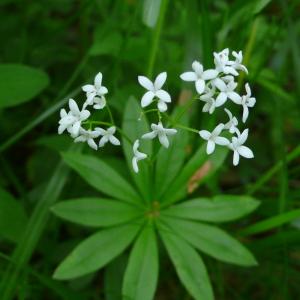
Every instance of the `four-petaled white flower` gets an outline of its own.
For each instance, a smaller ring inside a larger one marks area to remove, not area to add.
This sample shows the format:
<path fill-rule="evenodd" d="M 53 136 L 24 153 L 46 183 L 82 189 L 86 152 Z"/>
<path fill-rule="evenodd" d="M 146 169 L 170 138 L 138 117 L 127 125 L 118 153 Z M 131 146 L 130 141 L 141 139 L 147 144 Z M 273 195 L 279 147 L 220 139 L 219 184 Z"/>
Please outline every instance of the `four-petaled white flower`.
<path fill-rule="evenodd" d="M 215 144 L 216 144 L 224 146 L 229 145 L 230 142 L 229 141 L 227 138 L 219 136 L 224 128 L 224 123 L 223 125 L 222 123 L 215 127 L 215 128 L 212 132 L 206 131 L 208 130 L 203 130 L 199 131 L 199 135 L 205 140 L 207 140 L 207 146 L 206 150 L 207 154 L 209 154 L 213 153 L 215 148 Z"/>
<path fill-rule="evenodd" d="M 244 123 L 245 123 L 249 115 L 249 107 L 253 107 L 255 105 L 256 101 L 257 100 L 253 97 L 251 97 L 251 91 L 250 87 L 248 83 L 246 83 L 245 86 L 246 91 L 246 95 L 243 95 L 239 101 L 236 103 L 242 105 L 243 109 L 243 115 L 242 119 Z"/>
<path fill-rule="evenodd" d="M 230 64 L 232 63 L 229 60 L 229 49 L 227 48 L 218 53 L 214 52 L 213 54 L 214 56 L 214 61 L 216 69 L 219 73 L 230 74 L 231 74 L 237 77 L 238 73 Z"/>
<path fill-rule="evenodd" d="M 224 83 L 220 78 L 216 78 L 213 83 L 219 90 L 220 92 L 216 99 L 216 106 L 220 106 L 224 104 L 227 100 L 228 98 L 232 100 L 234 102 L 238 104 L 240 104 L 241 98 L 241 96 L 234 91 L 237 85 L 237 83 L 233 81 L 231 81 L 227 84 Z"/>
<path fill-rule="evenodd" d="M 234 152 L 233 157 L 233 164 L 234 166 L 238 165 L 239 161 L 239 157 L 240 155 L 246 158 L 252 158 L 255 156 L 254 155 L 251 149 L 242 145 L 246 142 L 248 135 L 248 129 L 245 129 L 242 133 L 241 135 L 239 131 L 237 131 L 237 137 L 232 137 L 232 141 L 229 145 L 229 148 Z"/>
<path fill-rule="evenodd" d="M 94 80 L 94 85 L 88 84 L 83 86 L 82 89 L 86 94 L 87 98 L 86 103 L 88 105 L 92 105 L 93 103 L 97 104 L 93 107 L 97 109 L 102 108 L 105 106 L 105 99 L 104 95 L 108 93 L 108 89 L 104 86 L 102 86 L 102 77 L 103 77 L 101 72 L 99 72 L 96 76 Z M 100 99 L 101 101 L 98 100 Z"/>
<path fill-rule="evenodd" d="M 237 51 L 232 51 L 232 55 L 235 57 L 235 61 L 231 61 L 229 62 L 231 66 L 232 67 L 236 70 L 241 70 L 248 74 L 248 71 L 246 67 L 242 64 L 243 56 L 242 51 L 236 52 Z"/>
<path fill-rule="evenodd" d="M 90 112 L 87 110 L 83 109 L 80 111 L 77 104 L 74 99 L 69 99 L 69 107 L 70 111 L 67 113 L 65 109 L 61 109 L 60 114 L 61 120 L 60 118 L 58 132 L 60 134 L 64 132 L 67 129 L 69 133 L 73 136 L 78 136 L 81 125 L 81 122 L 85 120 L 90 116 Z"/>
<path fill-rule="evenodd" d="M 114 135 L 116 131 L 116 127 L 115 126 L 111 126 L 113 127 L 110 127 L 106 130 L 102 128 L 98 127 L 95 128 L 95 132 L 96 131 L 100 133 L 98 134 L 102 136 L 99 142 L 99 147 L 103 147 L 107 142 L 113 143 L 111 144 L 118 146 L 120 145 L 120 142 Z"/>
<path fill-rule="evenodd" d="M 206 88 L 205 93 L 199 97 L 200 100 L 205 102 L 205 104 L 203 107 L 202 111 L 205 112 L 209 112 L 209 114 L 212 114 L 214 111 L 216 107 L 216 102 L 214 98 L 213 97 L 215 93 L 215 88 L 213 87 L 212 89 L 208 88 Z"/>
<path fill-rule="evenodd" d="M 169 136 L 173 135 L 177 133 L 177 130 L 175 129 L 164 128 L 161 122 L 157 123 L 159 124 L 151 124 L 151 126 L 152 132 L 147 133 L 142 136 L 143 139 L 153 139 L 158 136 L 159 142 L 166 148 L 170 147 L 169 146 L 169 141 L 167 136 Z"/>
<path fill-rule="evenodd" d="M 165 103 L 170 103 L 171 101 L 171 97 L 167 91 L 161 89 L 165 82 L 167 78 L 167 73 L 165 72 L 161 72 L 156 78 L 154 82 L 154 83 L 144 76 L 138 76 L 138 80 L 141 86 L 142 86 L 147 90 L 148 90 L 143 96 L 141 100 L 141 105 L 143 108 L 149 105 L 153 102 L 154 98 L 158 98 L 158 102 L 157 106 L 160 112 L 165 112 L 167 109 L 167 104 Z"/>
<path fill-rule="evenodd" d="M 234 133 L 235 133 L 237 129 L 238 121 L 236 117 L 233 117 L 232 113 L 227 109 L 226 108 L 224 109 L 227 114 L 229 118 L 229 121 L 225 124 L 224 129 L 230 130 L 228 131 L 233 134 Z"/>
<path fill-rule="evenodd" d="M 100 136 L 100 132 L 99 132 L 95 130 L 94 131 L 90 130 L 86 130 L 82 128 L 81 127 L 79 134 L 81 134 L 77 137 L 76 137 L 74 141 L 75 143 L 80 142 L 87 142 L 87 143 L 92 149 L 97 150 L 98 148 L 97 144 L 95 143 L 94 139 Z"/>
<path fill-rule="evenodd" d="M 133 145 L 133 151 L 134 157 L 133 155 L 132 162 L 133 170 L 137 173 L 139 172 L 138 163 L 138 161 L 142 160 L 146 158 L 147 158 L 147 156 L 146 154 L 139 151 L 138 149 L 140 144 L 139 140 L 136 140 Z"/>
<path fill-rule="evenodd" d="M 192 64 L 192 69 L 195 71 L 184 72 L 184 73 L 180 75 L 180 78 L 185 81 L 191 81 L 195 82 L 195 86 L 198 93 L 198 94 L 202 94 L 204 92 L 205 88 L 205 81 L 213 79 L 218 75 L 218 71 L 214 69 L 210 69 L 203 71 L 203 66 L 198 61 L 194 61 Z"/>

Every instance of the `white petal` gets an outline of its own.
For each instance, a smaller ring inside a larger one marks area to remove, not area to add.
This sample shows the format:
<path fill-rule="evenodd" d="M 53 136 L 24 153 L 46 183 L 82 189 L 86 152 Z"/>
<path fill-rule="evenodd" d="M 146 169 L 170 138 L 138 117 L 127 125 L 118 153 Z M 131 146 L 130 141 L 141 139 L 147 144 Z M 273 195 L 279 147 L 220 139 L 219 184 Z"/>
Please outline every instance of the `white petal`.
<path fill-rule="evenodd" d="M 83 121 L 87 119 L 90 115 L 90 112 L 87 110 L 83 110 L 80 114 L 80 119 Z"/>
<path fill-rule="evenodd" d="M 87 140 L 86 136 L 81 135 L 81 136 L 76 137 L 74 140 L 75 143 L 81 142 L 85 142 Z"/>
<path fill-rule="evenodd" d="M 153 100 L 154 96 L 154 93 L 151 91 L 147 91 L 149 92 L 146 92 L 143 96 L 141 100 L 141 106 L 144 107 L 145 107 L 151 104 Z"/>
<path fill-rule="evenodd" d="M 74 99 L 69 99 L 69 107 L 71 111 L 74 115 L 79 115 L 80 112 L 77 104 Z"/>
<path fill-rule="evenodd" d="M 200 137 L 204 139 L 204 140 L 208 140 L 211 136 L 211 133 L 209 131 L 205 130 L 203 130 L 199 131 L 199 133 Z"/>
<path fill-rule="evenodd" d="M 99 143 L 99 147 L 103 147 L 108 141 L 108 137 L 107 136 L 103 136 L 100 140 Z"/>
<path fill-rule="evenodd" d="M 143 159 L 147 158 L 147 154 L 137 151 L 137 155 L 136 156 L 138 160 L 139 162 L 139 160 L 143 160 Z"/>
<path fill-rule="evenodd" d="M 227 87 L 225 83 L 220 78 L 216 78 L 213 82 L 214 82 L 214 85 L 222 92 L 226 91 L 227 89 Z"/>
<path fill-rule="evenodd" d="M 154 82 L 154 88 L 156 91 L 160 89 L 161 89 L 161 88 L 164 84 L 167 78 L 167 73 L 165 72 L 163 72 L 159 74 L 156 78 Z"/>
<path fill-rule="evenodd" d="M 183 81 L 195 81 L 197 80 L 197 76 L 195 72 L 185 72 L 181 74 L 180 77 Z"/>
<path fill-rule="evenodd" d="M 218 124 L 212 132 L 211 134 L 216 137 L 217 136 L 219 136 L 222 131 L 223 130 L 225 125 L 223 123 L 219 123 L 221 124 Z"/>
<path fill-rule="evenodd" d="M 62 134 L 68 126 L 68 124 L 60 124 L 58 128 L 58 134 Z"/>
<path fill-rule="evenodd" d="M 114 126 L 112 126 L 108 128 L 107 131 L 108 134 L 113 135 L 116 131 L 116 127 Z"/>
<path fill-rule="evenodd" d="M 238 165 L 239 161 L 239 153 L 236 151 L 234 151 L 233 158 L 233 165 L 236 166 Z"/>
<path fill-rule="evenodd" d="M 227 98 L 227 94 L 223 92 L 222 92 L 217 96 L 215 106 L 217 107 L 221 106 L 226 102 Z"/>
<path fill-rule="evenodd" d="M 164 101 L 160 100 L 159 99 L 157 106 L 160 112 L 164 112 L 167 111 L 167 107 L 168 108 L 166 103 Z"/>
<path fill-rule="evenodd" d="M 205 80 L 210 80 L 216 78 L 218 74 L 218 71 L 214 69 L 211 69 L 204 71 L 202 75 L 202 78 Z"/>
<path fill-rule="evenodd" d="M 168 103 L 171 102 L 171 97 L 168 92 L 167 92 L 164 90 L 159 90 L 157 91 L 156 91 L 155 95 L 160 99 L 163 101 Z"/>
<path fill-rule="evenodd" d="M 87 141 L 88 144 L 92 149 L 97 150 L 98 149 L 97 145 L 93 139 L 91 138 L 90 137 Z"/>
<path fill-rule="evenodd" d="M 245 85 L 245 89 L 248 97 L 249 96 L 250 98 L 251 94 L 251 91 L 250 86 L 247 82 Z"/>
<path fill-rule="evenodd" d="M 248 137 L 248 134 L 249 130 L 247 129 L 246 128 L 238 138 L 238 143 L 241 145 L 245 143 Z"/>
<path fill-rule="evenodd" d="M 114 136 L 113 135 L 109 136 L 109 141 L 114 145 L 119 146 L 120 145 L 120 141 Z"/>
<path fill-rule="evenodd" d="M 82 86 L 82 90 L 85 92 L 90 93 L 95 91 L 95 87 L 92 85 L 89 84 L 87 85 Z"/>
<path fill-rule="evenodd" d="M 232 114 L 229 110 L 225 108 L 226 109 L 224 109 L 228 116 L 231 121 L 233 115 Z"/>
<path fill-rule="evenodd" d="M 106 87 L 102 86 L 97 90 L 97 94 L 101 96 L 102 95 L 104 95 L 108 93 L 108 89 Z"/>
<path fill-rule="evenodd" d="M 206 150 L 208 155 L 214 152 L 215 147 L 215 143 L 211 140 L 208 140 L 207 145 L 207 146 Z"/>
<path fill-rule="evenodd" d="M 216 137 L 214 140 L 216 144 L 224 146 L 229 145 L 230 143 L 228 139 L 223 137 Z"/>
<path fill-rule="evenodd" d="M 252 97 L 248 99 L 247 104 L 248 107 L 253 107 L 255 105 L 256 101 L 257 100 L 253 97 Z"/>
<path fill-rule="evenodd" d="M 86 103 L 89 105 L 91 105 L 92 104 L 96 94 L 97 93 L 93 92 L 88 94 L 87 95 Z"/>
<path fill-rule="evenodd" d="M 242 119 L 243 123 L 245 123 L 249 115 L 249 110 L 247 106 L 245 105 L 243 105 L 243 115 Z"/>
<path fill-rule="evenodd" d="M 157 136 L 157 132 L 153 131 L 148 133 L 147 133 L 142 136 L 143 139 L 153 139 Z"/>
<path fill-rule="evenodd" d="M 170 136 L 171 135 L 175 135 L 177 132 L 177 130 L 172 128 L 167 128 L 165 129 L 164 130 L 165 134 Z"/>
<path fill-rule="evenodd" d="M 105 135 L 106 134 L 106 130 L 102 129 L 104 128 L 97 127 L 93 130 L 99 132 L 99 135 Z"/>
<path fill-rule="evenodd" d="M 80 128 L 81 124 L 81 123 L 82 122 L 78 121 L 73 124 L 71 133 L 77 136 L 79 133 Z"/>
<path fill-rule="evenodd" d="M 203 79 L 199 79 L 197 80 L 195 86 L 196 84 L 196 89 L 198 94 L 202 94 L 204 92 L 205 86 L 205 81 Z"/>
<path fill-rule="evenodd" d="M 230 92 L 227 94 L 228 96 L 234 103 L 239 104 L 241 103 L 241 96 L 239 95 L 235 92 Z"/>
<path fill-rule="evenodd" d="M 213 113 L 215 109 L 215 105 L 213 104 L 212 104 L 209 110 L 209 114 L 213 114 Z"/>
<path fill-rule="evenodd" d="M 102 81 L 102 77 L 103 77 L 101 72 L 100 72 L 95 76 L 94 83 L 97 88 L 101 87 Z"/>
<path fill-rule="evenodd" d="M 203 72 L 203 68 L 202 64 L 199 63 L 201 62 L 195 61 L 192 63 L 192 67 L 195 72 L 198 76 L 201 76 Z"/>
<path fill-rule="evenodd" d="M 240 155 L 246 158 L 253 158 L 254 156 L 254 155 L 251 149 L 245 146 L 239 146 L 237 150 Z"/>
<path fill-rule="evenodd" d="M 67 113 L 65 109 L 61 109 L 60 112 L 60 118 L 63 118 L 67 116 Z"/>
<path fill-rule="evenodd" d="M 169 146 L 169 142 L 167 137 L 165 133 L 160 133 L 158 136 L 160 143 L 166 148 L 170 147 Z"/>
<path fill-rule="evenodd" d="M 133 147 L 133 151 L 135 155 L 137 151 L 140 144 L 139 140 L 138 139 L 134 142 Z"/>
<path fill-rule="evenodd" d="M 132 159 L 132 164 L 134 172 L 137 173 L 139 172 L 139 170 L 137 162 L 137 157 L 134 156 Z"/>
<path fill-rule="evenodd" d="M 138 81 L 142 87 L 143 86 L 146 89 L 150 91 L 153 91 L 154 90 L 154 86 L 153 84 L 147 77 L 143 76 L 138 76 Z"/>
<path fill-rule="evenodd" d="M 238 76 L 238 72 L 232 67 L 226 66 L 224 68 L 224 73 L 227 74 L 231 74 L 235 76 Z"/>

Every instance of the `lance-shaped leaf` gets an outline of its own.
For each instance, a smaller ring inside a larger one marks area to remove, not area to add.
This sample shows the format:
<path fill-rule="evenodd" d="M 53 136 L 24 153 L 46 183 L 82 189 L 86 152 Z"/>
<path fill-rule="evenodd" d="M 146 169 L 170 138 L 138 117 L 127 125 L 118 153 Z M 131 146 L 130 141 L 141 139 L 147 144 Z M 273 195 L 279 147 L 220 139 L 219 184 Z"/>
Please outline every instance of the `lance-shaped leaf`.
<path fill-rule="evenodd" d="M 144 229 L 136 241 L 130 255 L 128 265 L 125 274 L 123 286 L 123 295 L 124 299 L 139 300 L 141 299 L 146 300 L 153 300 L 157 284 L 158 276 L 159 265 L 158 260 L 158 252 L 155 232 L 154 231 L 153 226 L 149 225 L 144 228 Z"/>
<path fill-rule="evenodd" d="M 175 267 L 177 273 L 181 281 L 188 291 L 196 300 L 213 300 L 214 298 L 213 293 L 208 274 L 207 273 L 206 268 L 200 256 L 193 247 L 192 247 L 183 239 L 178 236 L 172 232 L 166 227 L 160 224 L 159 231 L 165 246 L 170 257 Z"/>
<path fill-rule="evenodd" d="M 131 141 L 133 143 L 136 139 L 140 139 L 140 145 L 139 150 L 144 153 L 145 153 L 150 157 L 152 153 L 152 140 L 141 140 L 141 136 L 145 133 L 150 131 L 148 122 L 145 115 L 141 115 L 142 109 L 134 97 L 130 97 L 126 105 L 123 121 L 123 130 L 126 135 Z M 123 137 L 122 142 L 124 153 L 130 170 L 133 178 L 140 192 L 146 200 L 150 200 L 150 174 L 149 165 L 147 159 L 139 161 L 139 173 L 136 174 L 133 170 L 132 166 L 133 150 L 132 148 L 133 146 L 127 139 Z"/>
<path fill-rule="evenodd" d="M 198 198 L 190 200 L 185 201 L 179 204 L 173 206 L 165 210 L 164 214 L 180 218 L 184 218 L 194 220 L 206 221 L 213 222 L 226 222 L 234 220 L 242 217 L 252 212 L 259 206 L 260 202 L 249 196 L 224 195 L 220 195 L 212 198 L 213 199 L 203 198 Z"/>
<path fill-rule="evenodd" d="M 163 221 L 176 233 L 187 241 L 194 247 L 207 254 L 219 260 L 230 263 L 245 266 L 251 266 L 258 265 L 254 257 L 249 250 L 248 250 L 238 241 L 222 230 L 214 226 L 203 224 L 196 222 L 163 216 L 162 217 Z"/>
<path fill-rule="evenodd" d="M 137 222 L 135 224 L 125 225 L 111 228 L 100 231 L 94 234 L 79 244 L 58 267 L 55 272 L 53 278 L 62 280 L 67 279 L 72 279 L 83 275 L 88 274 L 101 268 L 125 250 L 132 241 L 140 228 L 141 224 Z"/>
<path fill-rule="evenodd" d="M 142 216 L 143 212 L 135 206 L 128 203 L 117 201 L 119 200 L 113 200 L 98 198 L 82 198 L 78 199 L 74 199 L 61 202 L 53 206 L 52 209 L 55 215 L 72 222 L 83 225 L 96 227 L 117 225 L 128 222 L 132 220 Z"/>
<path fill-rule="evenodd" d="M 98 190 L 112 197 L 129 202 L 139 202 L 139 196 L 132 186 L 112 168 L 108 164 L 97 158 L 93 156 L 71 152 L 67 152 L 62 155 L 65 162 L 79 174 L 85 181 Z"/>

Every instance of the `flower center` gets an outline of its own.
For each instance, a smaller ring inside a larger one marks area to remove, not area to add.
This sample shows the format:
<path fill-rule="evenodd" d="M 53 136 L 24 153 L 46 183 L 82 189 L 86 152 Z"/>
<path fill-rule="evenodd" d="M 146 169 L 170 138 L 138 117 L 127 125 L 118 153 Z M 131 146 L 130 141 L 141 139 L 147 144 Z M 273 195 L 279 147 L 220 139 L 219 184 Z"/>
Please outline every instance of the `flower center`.
<path fill-rule="evenodd" d="M 153 201 L 152 204 L 152 206 L 149 211 L 146 212 L 146 217 L 150 219 L 153 219 L 159 217 L 160 213 L 160 203 L 157 201 Z"/>

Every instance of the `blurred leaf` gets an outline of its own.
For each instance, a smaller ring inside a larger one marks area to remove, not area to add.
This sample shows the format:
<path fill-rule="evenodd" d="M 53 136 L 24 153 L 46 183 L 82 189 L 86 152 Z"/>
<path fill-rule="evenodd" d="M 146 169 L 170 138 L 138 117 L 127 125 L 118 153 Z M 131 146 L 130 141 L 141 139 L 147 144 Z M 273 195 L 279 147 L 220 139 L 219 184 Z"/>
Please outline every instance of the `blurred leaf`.
<path fill-rule="evenodd" d="M 66 135 L 60 135 L 54 134 L 56 135 L 51 135 L 43 136 L 39 138 L 35 141 L 35 144 L 40 146 L 44 146 L 50 149 L 54 150 L 58 152 L 65 151 L 69 148 L 72 142 L 72 139 L 68 138 L 70 137 Z"/>
<path fill-rule="evenodd" d="M 90 49 L 89 54 L 92 56 L 106 55 L 110 55 L 117 56 L 119 53 L 121 47 L 122 41 L 122 37 L 120 33 L 118 32 L 109 32 L 108 34 L 101 36 L 96 36 L 93 44 Z"/>
<path fill-rule="evenodd" d="M 165 206 L 175 202 L 186 196 L 187 192 L 193 192 L 198 186 L 206 181 L 209 177 L 215 173 L 218 168 L 222 165 L 226 157 L 228 150 L 224 148 L 218 147 L 212 155 L 207 156 L 206 151 L 206 145 L 202 145 L 194 154 L 192 158 L 188 161 L 178 176 L 176 177 L 162 197 L 162 204 Z"/>
<path fill-rule="evenodd" d="M 13 242 L 17 242 L 19 240 L 23 233 L 28 221 L 25 211 L 20 202 L 16 201 L 10 194 L 0 187 L 0 236 L 9 240 Z"/>
<path fill-rule="evenodd" d="M 158 277 L 159 264 L 158 259 L 158 252 L 155 232 L 152 225 L 147 225 L 143 230 L 137 239 L 130 254 L 128 265 L 125 273 L 122 292 L 124 299 L 141 300 L 139 299 L 147 300 L 153 300 L 156 289 Z"/>
<path fill-rule="evenodd" d="M 264 232 L 271 229 L 276 228 L 284 224 L 292 221 L 300 217 L 300 209 L 296 209 L 290 211 L 267 219 L 254 224 L 240 231 L 241 235 L 249 235 Z"/>
<path fill-rule="evenodd" d="M 180 280 L 192 296 L 197 300 L 213 300 L 214 298 L 212 289 L 208 274 L 207 273 L 206 268 L 200 256 L 187 242 L 170 231 L 168 231 L 168 228 L 163 227 L 159 229 L 162 239 L 175 268 Z"/>
<path fill-rule="evenodd" d="M 79 244 L 57 268 L 53 276 L 56 279 L 62 280 L 75 278 L 83 275 L 88 274 L 101 268 L 104 266 L 128 247 L 140 228 L 140 224 L 131 224 L 129 225 L 119 226 L 97 232 Z"/>
<path fill-rule="evenodd" d="M 155 196 L 159 199 L 161 198 L 162 194 L 168 190 L 170 184 L 178 174 L 181 169 L 185 159 L 187 150 L 188 138 L 189 136 L 187 131 L 183 130 L 179 130 L 175 136 L 171 140 L 170 145 L 168 149 L 161 147 L 159 151 L 157 156 L 155 180 Z M 187 120 L 182 120 L 180 124 L 187 125 Z"/>
<path fill-rule="evenodd" d="M 207 254 L 221 261 L 243 266 L 251 266 L 258 265 L 254 257 L 242 244 L 222 230 L 214 226 L 204 224 L 196 222 L 172 218 L 164 216 L 162 212 L 162 220 L 177 234 L 187 241 L 194 247 Z"/>
<path fill-rule="evenodd" d="M 48 75 L 44 72 L 38 69 L 31 67 L 23 65 L 13 64 L 0 64 L 0 108 L 14 106 L 30 100 L 40 93 L 49 84 L 49 80 Z"/>
<path fill-rule="evenodd" d="M 53 206 L 52 210 L 57 216 L 72 222 L 83 225 L 97 227 L 118 225 L 129 221 L 134 219 L 143 214 L 143 212 L 139 210 L 134 206 L 117 200 L 111 200 L 99 198 L 81 198 L 79 199 L 74 199 L 61 202 Z"/>
<path fill-rule="evenodd" d="M 124 114 L 122 127 L 124 132 L 131 141 L 133 142 L 141 137 L 141 135 L 145 133 L 150 131 L 148 122 L 145 116 L 141 116 L 142 111 L 139 104 L 137 102 L 134 97 L 130 97 L 127 103 Z M 136 184 L 144 198 L 149 200 L 150 196 L 150 174 L 149 165 L 147 161 L 143 160 L 139 162 L 139 173 L 136 174 L 133 170 L 132 165 L 133 152 L 132 147 L 133 146 L 128 140 L 123 137 L 122 141 L 124 153 L 127 161 L 128 167 Z M 152 150 L 152 144 L 151 140 L 141 140 L 139 150 L 145 153 L 149 156 L 151 156 Z M 139 121 L 139 117 L 141 120 Z"/>
<path fill-rule="evenodd" d="M 62 156 L 65 162 L 72 168 L 88 183 L 93 187 L 107 195 L 114 197 L 118 199 L 133 203 L 139 201 L 139 197 L 131 185 L 114 170 L 110 166 L 94 156 L 81 154 L 72 152 L 66 152 L 62 154 Z"/>
<path fill-rule="evenodd" d="M 260 202 L 251 197 L 247 196 L 225 195 L 219 195 L 211 199 L 205 198 L 199 198 L 188 200 L 164 210 L 164 214 L 171 216 L 180 218 L 184 218 L 194 220 L 214 222 L 226 222 L 234 220 L 242 217 L 250 213 L 254 210 L 259 206 Z"/>
<path fill-rule="evenodd" d="M 156 25 L 160 11 L 161 4 L 161 0 L 144 0 L 143 9 L 143 20 L 144 24 L 152 28 Z"/>

